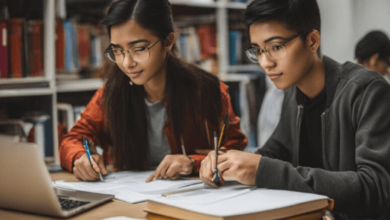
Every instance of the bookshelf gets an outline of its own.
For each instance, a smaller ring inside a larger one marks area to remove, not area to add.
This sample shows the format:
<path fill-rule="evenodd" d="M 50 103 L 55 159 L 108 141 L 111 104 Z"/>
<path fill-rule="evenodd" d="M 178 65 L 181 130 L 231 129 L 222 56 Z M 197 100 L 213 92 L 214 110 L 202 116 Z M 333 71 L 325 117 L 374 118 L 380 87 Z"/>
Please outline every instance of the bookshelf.
<path fill-rule="evenodd" d="M 47 107 L 51 122 L 53 139 L 52 143 L 53 151 L 53 157 L 45 159 L 54 161 L 54 164 L 59 164 L 58 143 L 58 134 L 57 130 L 58 126 L 57 117 L 58 119 L 57 103 L 67 99 L 68 96 L 73 98 L 77 94 L 85 92 L 90 95 L 104 84 L 103 80 L 99 78 L 63 79 L 57 77 L 55 52 L 56 44 L 56 13 L 60 13 L 54 0 L 43 0 L 43 14 L 44 26 L 43 33 L 44 39 L 43 76 L 35 77 L 13 78 L 0 78 L 0 100 L 3 98 L 32 97 L 39 102 L 40 98 L 47 100 L 49 96 L 51 105 Z M 229 60 L 229 15 L 231 11 L 243 11 L 246 7 L 247 3 L 235 2 L 228 0 L 208 1 L 202 0 L 170 0 L 172 7 L 178 6 L 189 7 L 202 13 L 202 11 L 211 11 L 215 19 L 217 49 L 216 53 L 218 57 L 218 74 L 221 79 L 228 82 L 239 81 L 243 86 L 253 79 L 253 75 L 245 75 L 244 72 L 262 71 L 258 65 L 246 64 L 230 65 Z M 39 84 L 47 86 L 30 86 Z M 66 0 L 56 1 L 64 3 Z M 67 0 L 74 2 L 74 0 Z M 240 74 L 233 74 L 239 72 Z"/>
<path fill-rule="evenodd" d="M 210 8 L 215 9 L 216 21 L 215 23 L 216 27 L 217 36 L 216 37 L 217 44 L 218 64 L 218 73 L 221 78 L 228 78 L 229 73 L 240 72 L 244 72 L 261 71 L 261 68 L 257 65 L 250 64 L 234 65 L 230 65 L 229 60 L 229 42 L 228 38 L 229 34 L 229 23 L 228 19 L 230 10 L 237 10 L 243 12 L 245 9 L 248 3 L 238 2 L 232 2 L 229 0 L 222 0 L 214 2 L 212 1 L 179 0 L 170 0 L 172 5 L 193 7 L 198 8 L 202 11 L 202 8 Z M 247 1 L 250 2 L 250 0 Z"/>

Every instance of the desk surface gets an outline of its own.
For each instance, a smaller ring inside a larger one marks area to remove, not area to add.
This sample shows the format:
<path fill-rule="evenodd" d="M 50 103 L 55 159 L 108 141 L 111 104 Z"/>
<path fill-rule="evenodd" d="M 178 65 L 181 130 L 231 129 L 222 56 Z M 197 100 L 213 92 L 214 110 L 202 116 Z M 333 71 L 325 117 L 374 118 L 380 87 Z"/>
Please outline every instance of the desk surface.
<path fill-rule="evenodd" d="M 147 213 L 143 211 L 146 206 L 146 202 L 135 204 L 131 204 L 127 203 L 117 200 L 113 200 L 74 216 L 70 219 L 82 220 L 89 219 L 101 219 L 118 216 L 123 216 L 140 219 L 147 219 Z M 25 219 L 34 220 L 56 219 L 56 218 L 14 211 L 2 209 L 0 207 L 0 219 L 15 220 Z M 321 210 L 311 213 L 304 214 L 300 216 L 296 216 L 291 218 L 291 220 L 305 220 L 322 219 L 322 216 L 324 216 L 325 210 Z M 73 174 L 63 171 L 64 172 L 52 173 L 50 175 L 53 181 L 66 179 L 64 180 L 69 181 L 78 181 Z M 164 217 L 159 217 L 151 218 L 154 216 L 149 216 L 148 219 L 171 219 Z"/>
<path fill-rule="evenodd" d="M 72 217 L 71 219 L 101 219 L 110 217 L 121 216 L 125 216 L 129 217 L 142 219 L 146 219 L 146 212 L 143 211 L 146 205 L 146 202 L 135 204 L 131 204 L 127 203 L 117 200 L 113 200 L 108 202 Z M 54 219 L 53 217 L 49 217 L 32 214 L 14 211 L 2 209 L 0 207 L 0 219 L 14 220 L 25 219 L 29 219 L 33 220 L 38 219 Z M 56 173 L 51 173 L 51 177 L 53 181 L 60 180 L 64 179 L 68 181 L 77 181 L 77 178 L 74 177 L 73 174 L 66 172 L 60 172 Z"/>

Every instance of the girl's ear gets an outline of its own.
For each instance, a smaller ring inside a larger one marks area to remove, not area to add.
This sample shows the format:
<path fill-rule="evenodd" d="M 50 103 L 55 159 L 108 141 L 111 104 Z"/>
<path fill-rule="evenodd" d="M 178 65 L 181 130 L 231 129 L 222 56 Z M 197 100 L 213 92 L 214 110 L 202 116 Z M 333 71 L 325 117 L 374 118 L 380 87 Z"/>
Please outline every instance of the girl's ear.
<path fill-rule="evenodd" d="M 169 33 L 165 41 L 165 46 L 168 51 L 170 51 L 172 48 L 175 42 L 175 36 L 174 32 L 170 32 L 172 33 Z"/>
<path fill-rule="evenodd" d="M 310 32 L 307 38 L 308 44 L 309 47 L 311 52 L 315 52 L 316 53 L 320 45 L 321 40 L 321 36 L 318 30 L 312 30 L 314 31 Z"/>

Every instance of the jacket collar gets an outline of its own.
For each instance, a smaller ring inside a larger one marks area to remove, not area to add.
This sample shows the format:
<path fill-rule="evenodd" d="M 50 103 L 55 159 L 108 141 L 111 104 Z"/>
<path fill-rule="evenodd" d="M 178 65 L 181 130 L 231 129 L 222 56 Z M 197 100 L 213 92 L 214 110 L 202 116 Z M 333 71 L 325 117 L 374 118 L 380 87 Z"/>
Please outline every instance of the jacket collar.
<path fill-rule="evenodd" d="M 338 83 L 339 82 L 342 70 L 342 66 L 338 63 L 332 59 L 326 56 L 323 56 L 323 65 L 325 69 L 325 79 L 326 99 L 326 109 L 332 104 L 336 91 Z M 293 97 L 295 97 L 296 104 L 299 104 L 298 99 L 301 97 L 297 97 L 300 95 L 297 91 L 298 89 L 296 85 L 292 86 Z"/>
<path fill-rule="evenodd" d="M 327 98 L 326 103 L 326 108 L 327 108 L 332 104 L 336 91 L 337 86 L 342 72 L 342 66 L 337 62 L 330 58 L 326 56 L 323 56 L 323 63 L 325 70 L 325 86 Z"/>

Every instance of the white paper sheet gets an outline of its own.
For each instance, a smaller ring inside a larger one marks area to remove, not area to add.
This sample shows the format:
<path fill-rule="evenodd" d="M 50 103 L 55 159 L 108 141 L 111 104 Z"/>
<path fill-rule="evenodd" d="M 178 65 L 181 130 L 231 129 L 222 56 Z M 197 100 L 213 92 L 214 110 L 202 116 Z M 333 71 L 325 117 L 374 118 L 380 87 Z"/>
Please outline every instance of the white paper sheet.
<path fill-rule="evenodd" d="M 146 179 L 155 171 L 136 172 L 130 171 L 122 171 L 120 172 L 111 173 L 104 177 L 105 182 L 72 182 L 56 181 L 54 184 L 55 187 L 101 193 L 111 194 L 115 195 L 115 198 L 129 203 L 134 203 L 143 202 L 148 199 L 160 196 L 164 192 L 176 190 L 182 187 L 202 182 L 199 180 L 188 180 L 184 179 L 172 180 L 156 180 L 149 183 L 145 183 Z"/>
<path fill-rule="evenodd" d="M 261 189 L 240 187 L 235 185 L 214 189 L 206 189 L 199 191 L 195 191 L 191 193 L 175 194 L 171 196 L 154 198 L 150 200 L 200 213 L 217 216 L 221 216 L 225 217 L 252 213 L 292 206 L 292 205 L 323 199 L 327 199 L 328 197 L 316 194 L 304 193 L 282 190 Z"/>
<path fill-rule="evenodd" d="M 223 187 L 215 188 L 203 183 L 197 184 L 190 186 L 181 188 L 179 191 L 190 190 L 185 192 L 165 196 L 171 201 L 185 199 L 185 203 L 189 205 L 204 205 L 217 202 L 228 199 L 250 192 L 254 187 L 243 185 L 237 182 L 233 181 L 226 181 Z M 191 189 L 196 189 L 192 191 Z"/>

